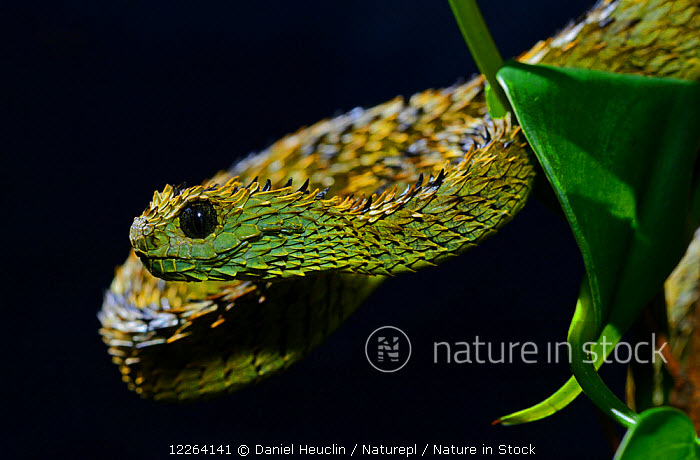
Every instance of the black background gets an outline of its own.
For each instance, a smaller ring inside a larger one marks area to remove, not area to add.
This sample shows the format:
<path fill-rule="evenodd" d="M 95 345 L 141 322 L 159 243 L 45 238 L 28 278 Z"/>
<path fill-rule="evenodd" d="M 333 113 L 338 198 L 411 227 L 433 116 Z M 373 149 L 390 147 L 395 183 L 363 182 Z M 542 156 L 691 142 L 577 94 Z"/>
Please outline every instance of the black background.
<path fill-rule="evenodd" d="M 434 269 L 389 280 L 330 340 L 287 373 L 234 395 L 204 403 L 176 406 L 142 400 L 127 390 L 100 340 L 96 315 L 114 268 L 128 254 L 128 227 L 149 201 L 153 191 L 168 183 L 196 183 L 300 126 L 360 105 L 369 106 L 431 87 L 447 86 L 476 72 L 446 1 L 359 0 L 351 2 L 291 1 L 201 3 L 157 0 L 146 2 L 29 2 L 2 7 L 3 31 L 4 115 L 3 129 L 3 339 L 4 420 L 12 423 L 0 448 L 24 456 L 119 458 L 161 458 L 172 444 L 225 444 L 336 443 L 351 448 L 355 443 L 484 445 L 535 445 L 538 458 L 608 458 L 612 456 L 591 404 L 582 397 L 561 413 L 543 421 L 518 427 L 490 427 L 492 419 L 542 400 L 569 376 L 566 364 L 433 365 L 433 341 L 536 341 L 564 341 L 583 267 L 568 226 L 533 200 L 498 236 L 460 258 Z M 584 11 L 589 1 L 551 2 L 487 1 L 481 7 L 504 56 L 518 54 Z M 410 363 L 396 374 L 380 374 L 365 361 L 364 342 L 374 328 L 394 324 L 408 334 L 415 348 Z M 624 367 L 605 369 L 604 376 L 618 391 L 623 385 Z"/>

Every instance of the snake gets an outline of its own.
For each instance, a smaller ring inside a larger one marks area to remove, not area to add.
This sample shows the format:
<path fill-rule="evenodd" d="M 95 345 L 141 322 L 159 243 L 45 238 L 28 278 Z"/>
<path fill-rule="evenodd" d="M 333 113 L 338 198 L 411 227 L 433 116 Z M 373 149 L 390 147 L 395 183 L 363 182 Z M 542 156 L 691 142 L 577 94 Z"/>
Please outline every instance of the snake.
<path fill-rule="evenodd" d="M 397 98 L 369 109 L 359 108 L 298 130 L 194 187 L 166 185 L 134 221 L 128 234 L 133 248 L 125 262 L 117 268 L 98 315 L 102 339 L 128 388 L 145 398 L 167 401 L 191 401 L 234 392 L 287 369 L 328 338 L 386 278 L 432 266 L 461 254 L 496 233 L 522 209 L 531 192 L 537 169 L 532 151 L 512 114 L 498 119 L 489 117 L 485 96 L 485 79 L 478 75 L 465 83 Z M 601 0 L 580 18 L 516 58 L 521 62 L 674 78 L 700 80 L 699 2 L 691 0 Z"/>

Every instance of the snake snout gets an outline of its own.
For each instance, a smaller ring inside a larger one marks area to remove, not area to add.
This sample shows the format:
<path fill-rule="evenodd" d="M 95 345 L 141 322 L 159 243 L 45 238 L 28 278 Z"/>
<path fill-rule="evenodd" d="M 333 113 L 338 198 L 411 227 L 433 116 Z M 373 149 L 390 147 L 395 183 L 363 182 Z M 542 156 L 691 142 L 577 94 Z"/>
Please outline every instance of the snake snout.
<path fill-rule="evenodd" d="M 144 217 L 136 217 L 133 222 L 130 228 L 129 237 L 132 246 L 135 250 L 146 253 L 149 250 L 146 239 L 146 236 L 152 232 L 152 228 Z"/>

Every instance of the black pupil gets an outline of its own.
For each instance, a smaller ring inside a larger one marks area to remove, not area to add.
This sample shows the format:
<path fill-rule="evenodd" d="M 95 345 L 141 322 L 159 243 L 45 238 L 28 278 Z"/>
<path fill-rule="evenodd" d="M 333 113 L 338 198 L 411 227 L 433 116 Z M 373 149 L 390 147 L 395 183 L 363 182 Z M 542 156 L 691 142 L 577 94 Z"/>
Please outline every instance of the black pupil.
<path fill-rule="evenodd" d="M 185 235 L 191 238 L 204 238 L 213 232 L 217 224 L 216 213 L 212 205 L 207 201 L 192 202 L 183 210 L 180 216 L 180 226 Z"/>

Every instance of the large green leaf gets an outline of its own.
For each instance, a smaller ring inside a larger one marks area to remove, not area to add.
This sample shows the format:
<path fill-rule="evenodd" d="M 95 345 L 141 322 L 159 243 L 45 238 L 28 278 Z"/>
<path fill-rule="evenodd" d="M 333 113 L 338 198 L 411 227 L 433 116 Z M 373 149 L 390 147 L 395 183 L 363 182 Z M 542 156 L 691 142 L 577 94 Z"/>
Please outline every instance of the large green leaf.
<path fill-rule="evenodd" d="M 587 363 L 583 343 L 603 340 L 616 344 L 644 305 L 662 289 L 663 282 L 682 255 L 691 235 L 691 176 L 700 138 L 700 85 L 680 80 L 617 74 L 606 72 L 527 65 L 511 61 L 496 74 L 507 94 L 525 134 L 556 194 L 573 231 L 583 257 L 587 273 L 569 333 L 573 354 L 572 369 L 578 383 L 596 404 L 625 425 L 633 424 L 635 416 L 604 384 L 596 371 L 606 357 L 600 344 L 592 349 L 596 354 L 595 363 Z M 573 400 L 578 390 L 571 380 L 557 393 L 541 404 L 500 419 L 504 423 L 521 423 L 549 415 Z"/>
<path fill-rule="evenodd" d="M 675 460 L 700 458 L 700 451 L 696 442 L 695 429 L 690 419 L 679 410 L 667 407 L 648 409 L 640 414 L 636 425 L 628 430 L 613 460 L 660 459 Z"/>

